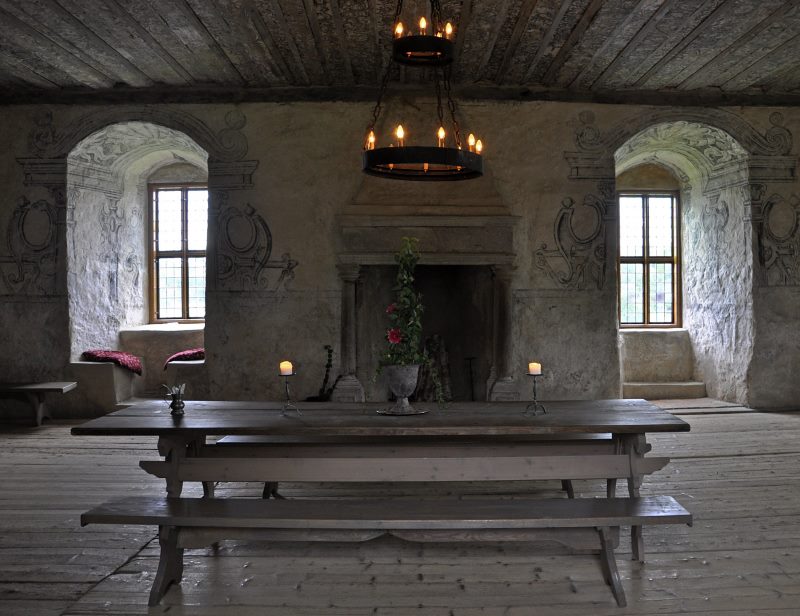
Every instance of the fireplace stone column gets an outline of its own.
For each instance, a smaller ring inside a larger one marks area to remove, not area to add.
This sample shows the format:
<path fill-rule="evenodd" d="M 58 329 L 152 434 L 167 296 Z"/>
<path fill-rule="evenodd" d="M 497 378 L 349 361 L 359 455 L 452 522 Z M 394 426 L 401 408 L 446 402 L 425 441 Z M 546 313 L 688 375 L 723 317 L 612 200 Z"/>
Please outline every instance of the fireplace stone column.
<path fill-rule="evenodd" d="M 342 375 L 339 379 L 331 395 L 332 401 L 359 402 L 365 402 L 364 388 L 356 376 L 357 368 L 357 349 L 356 288 L 360 273 L 360 266 L 356 264 L 338 264 L 338 268 L 340 277 L 342 281 L 342 314 L 341 337 Z"/>
<path fill-rule="evenodd" d="M 512 326 L 513 304 L 511 288 L 511 282 L 514 269 L 513 265 L 494 265 L 492 269 L 494 284 L 494 300 L 493 321 L 494 343 L 494 365 L 492 371 L 496 378 L 489 391 L 489 401 L 516 401 L 521 398 L 512 375 Z"/>

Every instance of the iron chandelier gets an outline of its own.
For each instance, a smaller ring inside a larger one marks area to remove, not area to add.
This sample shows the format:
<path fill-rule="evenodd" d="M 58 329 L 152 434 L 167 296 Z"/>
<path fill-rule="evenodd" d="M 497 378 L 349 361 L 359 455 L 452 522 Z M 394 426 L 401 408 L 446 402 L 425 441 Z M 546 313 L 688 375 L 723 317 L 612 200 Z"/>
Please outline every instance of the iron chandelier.
<path fill-rule="evenodd" d="M 454 48 L 454 28 L 450 22 L 443 23 L 439 0 L 430 0 L 431 33 L 428 33 L 428 21 L 424 16 L 420 18 L 417 31 L 406 30 L 401 20 L 403 4 L 402 0 L 398 0 L 394 22 L 394 36 L 392 46 L 392 61 L 387 64 L 364 144 L 363 171 L 370 175 L 394 179 L 426 181 L 462 180 L 480 177 L 483 173 L 482 141 L 470 133 L 465 148 L 462 142 L 461 132 L 456 116 L 456 104 L 451 94 L 450 77 Z M 428 68 L 433 72 L 439 128 L 436 132 L 437 146 L 406 145 L 406 132 L 401 123 L 395 128 L 393 141 L 387 146 L 378 148 L 375 130 L 390 76 L 395 63 L 416 67 Z M 452 136 L 449 143 L 445 126 L 442 89 L 446 98 Z"/>

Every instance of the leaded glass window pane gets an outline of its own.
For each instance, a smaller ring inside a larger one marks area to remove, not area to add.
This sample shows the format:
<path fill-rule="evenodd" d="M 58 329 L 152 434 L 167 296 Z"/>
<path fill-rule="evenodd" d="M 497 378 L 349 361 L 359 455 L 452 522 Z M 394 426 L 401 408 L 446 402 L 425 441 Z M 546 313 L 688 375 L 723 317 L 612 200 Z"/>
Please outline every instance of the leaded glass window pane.
<path fill-rule="evenodd" d="M 620 196 L 620 256 L 643 256 L 643 230 L 644 226 L 643 209 L 643 198 L 640 196 Z"/>
<path fill-rule="evenodd" d="M 620 269 L 620 296 L 621 322 L 627 324 L 644 323 L 644 268 L 642 264 L 622 263 Z"/>

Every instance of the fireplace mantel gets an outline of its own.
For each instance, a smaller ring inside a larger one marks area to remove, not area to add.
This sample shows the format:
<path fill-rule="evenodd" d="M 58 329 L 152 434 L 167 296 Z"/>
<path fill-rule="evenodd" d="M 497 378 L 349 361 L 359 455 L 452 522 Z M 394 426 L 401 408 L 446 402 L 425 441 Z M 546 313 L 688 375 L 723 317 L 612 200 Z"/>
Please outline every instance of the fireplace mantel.
<path fill-rule="evenodd" d="M 395 263 L 394 255 L 404 237 L 414 237 L 419 240 L 420 264 L 437 265 L 512 265 L 515 257 L 513 231 L 520 217 L 508 215 L 475 215 L 469 216 L 441 215 L 345 215 L 339 217 L 342 244 L 339 256 L 339 263 L 359 265 L 390 265 Z"/>

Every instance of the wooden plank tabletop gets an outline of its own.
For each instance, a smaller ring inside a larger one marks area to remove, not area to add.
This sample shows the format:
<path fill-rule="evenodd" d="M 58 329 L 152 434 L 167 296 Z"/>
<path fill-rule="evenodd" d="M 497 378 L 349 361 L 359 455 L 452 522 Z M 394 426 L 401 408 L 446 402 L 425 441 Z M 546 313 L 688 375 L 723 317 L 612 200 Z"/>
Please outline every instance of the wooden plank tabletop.
<path fill-rule="evenodd" d="M 4 392 L 12 393 L 19 392 L 23 393 L 28 392 L 57 392 L 66 393 L 76 388 L 78 382 L 41 382 L 37 383 L 0 383 L 0 392 Z"/>
<path fill-rule="evenodd" d="M 270 434 L 293 435 L 386 436 L 467 436 L 538 435 L 573 433 L 609 433 L 626 434 L 689 431 L 689 424 L 660 408 L 643 400 L 545 401 L 548 413 L 535 416 L 523 413 L 528 402 L 457 402 L 440 409 L 436 404 L 417 404 L 429 410 L 427 414 L 408 416 L 390 416 L 378 414 L 376 410 L 387 407 L 390 403 L 299 403 L 300 411 L 282 412 L 282 402 L 186 401 L 185 416 L 177 420 L 172 418 L 165 402 L 154 400 L 135 405 L 74 427 L 72 435 L 141 435 L 193 437 L 220 435 L 249 435 Z"/>

